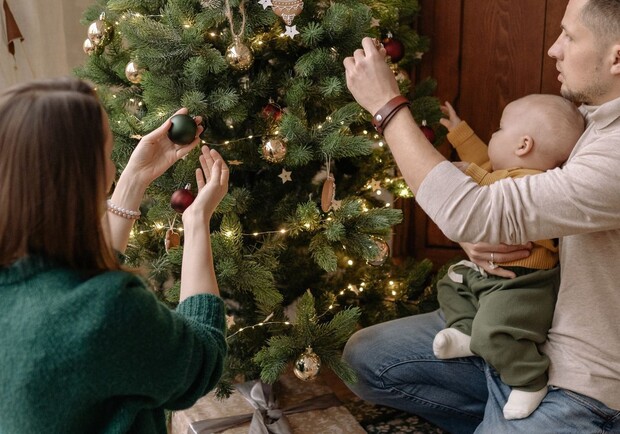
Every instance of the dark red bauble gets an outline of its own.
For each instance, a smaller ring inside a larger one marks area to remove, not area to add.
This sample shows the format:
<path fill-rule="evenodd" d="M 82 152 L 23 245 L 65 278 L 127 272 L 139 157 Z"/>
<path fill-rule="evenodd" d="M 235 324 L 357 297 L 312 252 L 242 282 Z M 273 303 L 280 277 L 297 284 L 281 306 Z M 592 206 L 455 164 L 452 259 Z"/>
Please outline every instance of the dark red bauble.
<path fill-rule="evenodd" d="M 197 127 L 195 121 L 191 116 L 184 114 L 176 114 L 171 119 L 171 126 L 168 132 L 168 136 L 172 142 L 181 145 L 187 145 L 192 143 L 196 137 Z"/>
<path fill-rule="evenodd" d="M 195 198 L 192 192 L 187 188 L 175 190 L 171 196 L 171 206 L 175 211 L 179 213 L 183 213 L 193 202 Z"/>
<path fill-rule="evenodd" d="M 273 103 L 269 103 L 262 109 L 262 113 L 263 117 L 268 118 L 272 118 L 277 122 L 281 118 L 282 112 L 281 108 L 275 104 Z"/>
<path fill-rule="evenodd" d="M 402 59 L 404 55 L 404 46 L 402 42 L 396 39 L 392 38 L 385 38 L 382 42 L 388 56 L 390 56 L 392 62 L 396 63 Z"/>
<path fill-rule="evenodd" d="M 435 133 L 433 129 L 428 126 L 424 124 L 420 126 L 420 129 L 426 137 L 430 143 L 434 143 L 436 136 L 435 138 Z"/>

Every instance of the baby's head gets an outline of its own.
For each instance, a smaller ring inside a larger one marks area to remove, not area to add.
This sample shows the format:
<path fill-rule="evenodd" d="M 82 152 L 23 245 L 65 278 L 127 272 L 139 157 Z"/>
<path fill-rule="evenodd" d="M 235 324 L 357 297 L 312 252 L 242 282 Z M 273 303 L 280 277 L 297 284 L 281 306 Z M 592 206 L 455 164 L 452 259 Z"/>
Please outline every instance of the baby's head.
<path fill-rule="evenodd" d="M 489 143 L 488 154 L 494 170 L 513 168 L 518 167 L 545 171 L 559 166 L 566 161 L 574 146 L 584 130 L 584 118 L 574 104 L 559 96 L 543 94 L 532 94 L 514 101 L 507 105 L 502 114 L 499 130 L 494 133 Z"/>

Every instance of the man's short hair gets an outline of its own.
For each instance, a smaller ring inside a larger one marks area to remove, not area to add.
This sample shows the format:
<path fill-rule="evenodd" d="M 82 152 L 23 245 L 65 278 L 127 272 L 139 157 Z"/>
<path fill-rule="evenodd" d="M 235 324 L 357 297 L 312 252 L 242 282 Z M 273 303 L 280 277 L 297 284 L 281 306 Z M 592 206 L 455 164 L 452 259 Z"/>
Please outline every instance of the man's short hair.
<path fill-rule="evenodd" d="M 588 0 L 581 12 L 581 18 L 585 25 L 599 38 L 606 43 L 612 44 L 616 43 L 620 43 L 620 0 Z"/>

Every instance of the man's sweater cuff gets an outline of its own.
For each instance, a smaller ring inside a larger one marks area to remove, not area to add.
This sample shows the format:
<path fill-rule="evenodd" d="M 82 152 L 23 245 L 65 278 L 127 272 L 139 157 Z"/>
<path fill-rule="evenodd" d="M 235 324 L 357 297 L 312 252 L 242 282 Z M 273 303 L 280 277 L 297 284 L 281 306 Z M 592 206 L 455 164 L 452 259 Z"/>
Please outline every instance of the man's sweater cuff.
<path fill-rule="evenodd" d="M 468 183 L 473 183 L 470 177 L 466 175 L 449 161 L 444 161 L 435 166 L 427 175 L 422 182 L 416 195 L 416 200 L 429 217 L 441 227 L 441 222 L 436 221 L 438 214 L 445 210 L 446 203 L 450 201 L 452 197 L 459 195 Z"/>

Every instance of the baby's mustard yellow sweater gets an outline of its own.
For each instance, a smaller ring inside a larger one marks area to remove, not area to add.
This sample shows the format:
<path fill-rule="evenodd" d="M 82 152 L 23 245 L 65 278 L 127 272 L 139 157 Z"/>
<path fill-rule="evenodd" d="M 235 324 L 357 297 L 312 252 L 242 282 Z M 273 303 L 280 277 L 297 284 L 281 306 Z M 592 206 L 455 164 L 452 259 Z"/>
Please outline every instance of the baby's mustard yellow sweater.
<path fill-rule="evenodd" d="M 518 168 L 493 171 L 488 157 L 487 146 L 474 132 L 465 121 L 461 121 L 458 125 L 449 132 L 447 136 L 449 141 L 456 150 L 461 160 L 470 163 L 465 173 L 471 177 L 481 186 L 489 185 L 501 179 L 510 178 L 516 178 L 542 173 L 538 170 Z M 497 263 L 501 266 L 513 266 L 537 269 L 549 269 L 555 267 L 558 262 L 558 245 L 554 240 L 541 240 L 535 242 L 530 256 L 521 260 Z"/>

